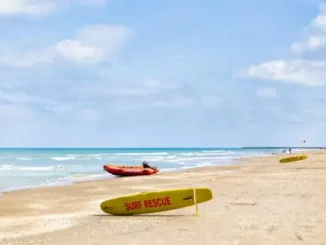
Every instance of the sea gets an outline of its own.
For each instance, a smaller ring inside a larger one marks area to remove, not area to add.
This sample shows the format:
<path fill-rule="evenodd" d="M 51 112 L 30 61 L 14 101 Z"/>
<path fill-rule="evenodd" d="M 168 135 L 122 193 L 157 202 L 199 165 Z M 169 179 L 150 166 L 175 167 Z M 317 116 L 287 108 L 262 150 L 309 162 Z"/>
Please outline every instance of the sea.
<path fill-rule="evenodd" d="M 185 169 L 207 166 L 226 165 L 234 163 L 236 159 L 247 157 L 256 157 L 269 156 L 273 153 L 281 153 L 284 148 L 102 148 L 15 148 L 0 148 L 0 193 L 22 189 L 44 186 L 69 185 L 79 181 L 109 178 L 114 178 L 114 176 L 102 170 L 104 164 L 129 165 L 141 165 L 143 161 L 147 161 L 151 165 L 158 167 L 161 172 L 174 171 Z"/>

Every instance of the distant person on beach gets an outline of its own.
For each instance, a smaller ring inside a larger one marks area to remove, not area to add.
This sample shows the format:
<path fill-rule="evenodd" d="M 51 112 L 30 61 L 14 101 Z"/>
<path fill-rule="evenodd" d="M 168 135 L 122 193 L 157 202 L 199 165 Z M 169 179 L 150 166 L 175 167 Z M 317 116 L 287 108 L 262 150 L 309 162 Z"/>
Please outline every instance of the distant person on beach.
<path fill-rule="evenodd" d="M 292 151 L 290 147 L 289 149 L 289 153 L 291 154 L 291 150 Z"/>
<path fill-rule="evenodd" d="M 142 164 L 143 166 L 143 168 L 150 168 L 154 170 L 158 169 L 157 168 L 153 166 L 153 167 L 149 165 L 145 160 Z"/>

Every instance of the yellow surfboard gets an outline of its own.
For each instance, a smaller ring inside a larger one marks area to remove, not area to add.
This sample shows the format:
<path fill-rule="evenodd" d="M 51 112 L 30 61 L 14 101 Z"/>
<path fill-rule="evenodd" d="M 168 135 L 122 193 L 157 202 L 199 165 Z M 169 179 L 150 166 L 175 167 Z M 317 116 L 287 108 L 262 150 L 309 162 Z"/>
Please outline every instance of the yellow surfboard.
<path fill-rule="evenodd" d="M 107 200 L 102 202 L 100 206 L 103 212 L 110 214 L 117 215 L 129 215 L 150 213 L 159 212 L 182 208 L 194 205 L 197 207 L 197 204 L 211 200 L 213 198 L 211 190 L 207 188 L 186 188 L 182 189 L 177 189 L 157 191 L 150 192 L 146 192 L 125 196 L 115 198 Z"/>
<path fill-rule="evenodd" d="M 306 155 L 300 155 L 298 156 L 288 157 L 280 159 L 280 161 L 278 162 L 282 163 L 286 163 L 291 162 L 304 160 L 308 158 Z"/>

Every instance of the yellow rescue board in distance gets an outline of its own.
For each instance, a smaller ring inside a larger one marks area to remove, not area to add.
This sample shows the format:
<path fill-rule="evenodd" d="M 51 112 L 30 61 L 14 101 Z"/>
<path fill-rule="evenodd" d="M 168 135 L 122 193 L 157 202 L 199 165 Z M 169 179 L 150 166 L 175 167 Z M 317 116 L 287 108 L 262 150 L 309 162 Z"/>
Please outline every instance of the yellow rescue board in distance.
<path fill-rule="evenodd" d="M 211 200 L 213 198 L 211 190 L 207 188 L 185 188 L 183 189 L 177 189 L 147 192 L 114 198 L 102 202 L 100 206 L 103 212 L 110 214 L 117 215 L 130 215 L 150 213 L 160 212 L 165 211 L 182 208 L 190 206 Z"/>
<path fill-rule="evenodd" d="M 282 163 L 286 163 L 291 162 L 304 160 L 308 158 L 306 155 L 302 155 L 298 156 L 288 157 L 280 159 L 280 161 L 278 162 Z"/>

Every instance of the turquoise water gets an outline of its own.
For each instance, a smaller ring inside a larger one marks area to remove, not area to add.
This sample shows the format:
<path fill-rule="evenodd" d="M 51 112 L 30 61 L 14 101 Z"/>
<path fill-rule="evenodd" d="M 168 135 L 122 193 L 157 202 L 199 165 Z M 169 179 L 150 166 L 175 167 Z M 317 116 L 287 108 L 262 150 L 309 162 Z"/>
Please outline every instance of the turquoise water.
<path fill-rule="evenodd" d="M 113 176 L 103 171 L 102 166 L 107 163 L 122 165 L 140 165 L 144 161 L 148 161 L 149 164 L 157 166 L 162 172 L 205 166 L 232 164 L 233 160 L 242 157 L 250 157 L 267 156 L 272 154 L 272 152 L 281 152 L 283 149 L 257 148 L 248 149 L 236 148 L 191 148 L 179 149 L 171 148 L 139 149 L 135 148 L 119 149 L 102 149 L 98 148 L 84 149 L 65 149 L 55 148 L 49 149 L 45 148 L 39 149 L 20 149 L 0 149 L 0 192 L 9 191 L 24 188 L 28 188 L 47 185 L 54 185 L 69 184 L 78 181 L 101 178 L 112 178 Z"/>

